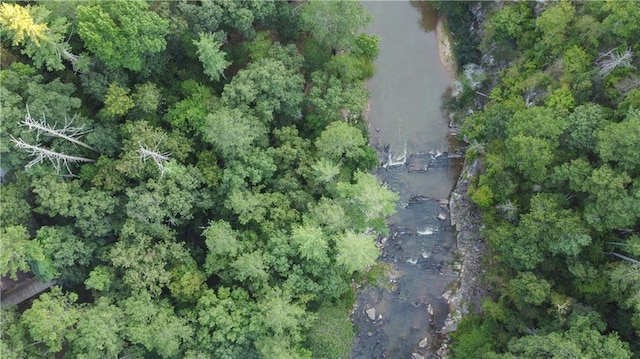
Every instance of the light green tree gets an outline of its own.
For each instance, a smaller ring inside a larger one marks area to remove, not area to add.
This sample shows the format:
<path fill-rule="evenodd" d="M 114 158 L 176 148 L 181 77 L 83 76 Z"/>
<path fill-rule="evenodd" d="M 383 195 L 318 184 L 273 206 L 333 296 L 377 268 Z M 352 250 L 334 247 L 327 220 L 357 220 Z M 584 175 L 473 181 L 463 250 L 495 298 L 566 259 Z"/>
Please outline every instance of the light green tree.
<path fill-rule="evenodd" d="M 23 313 L 21 319 L 27 327 L 30 335 L 36 342 L 40 342 L 45 346 L 48 353 L 53 354 L 61 351 L 66 341 L 65 337 L 69 331 L 71 331 L 77 322 L 81 314 L 77 304 L 78 296 L 74 292 L 65 293 L 57 286 L 53 286 L 50 291 L 41 295 L 33 302 L 32 306 Z"/>
<path fill-rule="evenodd" d="M 338 162 L 344 158 L 353 160 L 359 157 L 363 154 L 363 147 L 366 146 L 366 141 L 360 130 L 342 121 L 334 121 L 328 125 L 315 142 L 316 148 L 318 151 L 319 156 Z"/>
<path fill-rule="evenodd" d="M 256 117 L 247 114 L 236 108 L 222 107 L 207 116 L 205 124 L 200 130 L 203 134 L 205 140 L 213 145 L 216 151 L 225 159 L 229 159 L 238 158 L 246 154 L 256 141 L 262 140 L 268 131 L 265 127 Z"/>
<path fill-rule="evenodd" d="M 69 60 L 76 70 L 80 57 L 72 53 L 70 45 L 64 39 L 69 25 L 66 18 L 62 17 L 55 18 L 49 23 L 45 22 L 52 13 L 43 6 L 33 6 L 29 5 L 23 6 L 17 4 L 3 3 L 0 7 L 0 22 L 2 33 L 8 33 L 12 38 L 12 46 L 22 46 L 22 52 L 32 59 L 37 68 L 44 66 L 50 71 L 65 69 L 62 59 Z"/>
<path fill-rule="evenodd" d="M 169 30 L 169 21 L 149 10 L 149 3 L 141 0 L 126 1 L 119 0 L 77 6 L 76 13 L 78 24 L 78 33 L 88 50 L 92 52 L 110 68 L 122 68 L 140 72 L 145 64 L 145 56 L 159 52 L 165 49 L 166 43 L 165 37 Z"/>
<path fill-rule="evenodd" d="M 79 358 L 114 357 L 118 355 L 125 345 L 123 338 L 123 334 L 125 319 L 122 309 L 114 305 L 105 297 L 101 297 L 90 307 L 80 311 L 79 319 L 73 331 L 69 332 L 66 336 L 70 345 L 70 351 L 75 356 Z"/>
<path fill-rule="evenodd" d="M 189 341 L 193 334 L 193 330 L 189 325 L 186 319 L 177 316 L 172 306 L 165 300 L 155 300 L 147 291 L 140 291 L 125 299 L 122 305 L 125 321 L 125 335 L 129 342 L 142 345 L 150 352 L 162 358 L 171 358 L 179 354 L 185 342 Z"/>
<path fill-rule="evenodd" d="M 121 87 L 116 82 L 110 84 L 104 102 L 105 106 L 104 109 L 105 113 L 111 116 L 122 116 L 128 113 L 129 110 L 135 106 L 134 102 L 129 95 L 130 89 Z"/>
<path fill-rule="evenodd" d="M 17 271 L 26 272 L 30 270 L 29 261 L 40 261 L 44 259 L 42 247 L 36 242 L 29 239 L 29 234 L 25 227 L 12 225 L 7 227 L 0 227 L 0 237 L 3 239 L 0 242 L 0 275 L 5 276 L 7 275 L 17 281 Z"/>
<path fill-rule="evenodd" d="M 347 211 L 347 215 L 353 218 L 353 223 L 358 230 L 364 230 L 369 227 L 374 228 L 381 232 L 385 232 L 386 228 L 385 217 L 393 214 L 396 210 L 396 203 L 398 199 L 398 195 L 379 183 L 375 177 L 367 173 L 358 171 L 354 173 L 354 184 L 342 182 L 337 184 L 336 189 L 338 196 L 344 204 Z"/>
<path fill-rule="evenodd" d="M 596 147 L 600 156 L 604 161 L 617 163 L 620 169 L 636 174 L 640 174 L 640 151 L 638 151 L 638 144 L 637 140 L 640 135 L 640 110 L 633 110 L 628 113 L 626 117 L 622 122 L 609 124 L 596 134 L 598 142 Z"/>
<path fill-rule="evenodd" d="M 280 114 L 295 118 L 299 113 L 299 106 L 303 98 L 304 80 L 296 70 L 289 68 L 281 61 L 270 58 L 263 58 L 251 63 L 244 69 L 238 72 L 229 84 L 225 85 L 222 97 L 224 103 L 231 108 L 249 107 L 254 115 L 267 124 Z"/>
<path fill-rule="evenodd" d="M 359 2 L 355 1 L 311 1 L 303 4 L 300 10 L 298 10 L 302 29 L 309 32 L 313 37 L 335 50 L 339 50 L 347 48 L 351 45 L 358 33 L 372 21 L 372 17 L 367 13 Z"/>
<path fill-rule="evenodd" d="M 339 235 L 335 238 L 337 251 L 336 262 L 349 274 L 359 271 L 365 271 L 374 264 L 379 254 L 379 251 L 375 244 L 375 238 L 373 235 L 359 234 L 348 230 L 345 234 Z"/>
<path fill-rule="evenodd" d="M 213 34 L 207 33 L 199 33 L 199 39 L 192 41 L 197 48 L 197 54 L 199 59 L 203 65 L 205 74 L 208 75 L 211 80 L 215 82 L 219 81 L 220 76 L 226 79 L 224 71 L 231 63 L 226 58 L 226 54 L 220 50 L 221 43 L 217 41 Z"/>

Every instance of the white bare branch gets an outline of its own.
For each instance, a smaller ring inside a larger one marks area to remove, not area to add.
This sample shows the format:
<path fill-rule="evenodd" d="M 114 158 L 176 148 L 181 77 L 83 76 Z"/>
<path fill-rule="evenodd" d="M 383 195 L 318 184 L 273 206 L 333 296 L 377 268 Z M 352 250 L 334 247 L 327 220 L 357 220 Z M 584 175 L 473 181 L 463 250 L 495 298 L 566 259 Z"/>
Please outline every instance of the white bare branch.
<path fill-rule="evenodd" d="M 34 119 L 31 115 L 27 105 L 27 111 L 24 120 L 19 124 L 27 127 L 31 130 L 37 130 L 37 139 L 43 133 L 55 137 L 61 138 L 77 145 L 84 147 L 93 151 L 96 151 L 96 149 L 81 141 L 77 138 L 89 132 L 84 130 L 83 127 L 72 127 L 73 119 L 69 121 L 65 120 L 64 128 L 57 129 L 47 123 L 44 113 L 40 121 Z"/>
<path fill-rule="evenodd" d="M 629 262 L 637 265 L 640 266 L 640 261 L 636 260 L 636 259 L 614 252 L 610 252 L 609 254 L 613 255 L 621 259 L 625 260 Z"/>
<path fill-rule="evenodd" d="M 153 149 L 146 148 L 140 144 L 139 146 L 140 160 L 144 162 L 150 157 L 156 164 L 161 172 L 162 174 L 168 169 L 163 165 L 171 160 L 171 154 L 166 152 L 162 152 L 158 150 L 159 145 L 165 135 L 161 138 Z"/>
<path fill-rule="evenodd" d="M 601 77 L 605 77 L 618 67 L 634 67 L 631 64 L 633 53 L 631 49 L 627 48 L 625 52 L 620 52 L 615 49 L 613 49 L 605 53 L 601 53 L 597 60 L 595 62 L 599 69 L 599 74 Z"/>
<path fill-rule="evenodd" d="M 25 167 L 26 169 L 30 168 L 36 164 L 40 163 L 47 159 L 51 162 L 57 173 L 59 174 L 63 165 L 70 175 L 73 175 L 69 167 L 69 163 L 80 163 L 95 162 L 94 160 L 87 158 L 67 155 L 62 153 L 56 152 L 40 147 L 40 144 L 34 145 L 29 144 L 20 138 L 17 139 L 10 135 L 12 141 L 17 148 L 23 149 L 29 152 L 29 156 L 34 158 Z"/>

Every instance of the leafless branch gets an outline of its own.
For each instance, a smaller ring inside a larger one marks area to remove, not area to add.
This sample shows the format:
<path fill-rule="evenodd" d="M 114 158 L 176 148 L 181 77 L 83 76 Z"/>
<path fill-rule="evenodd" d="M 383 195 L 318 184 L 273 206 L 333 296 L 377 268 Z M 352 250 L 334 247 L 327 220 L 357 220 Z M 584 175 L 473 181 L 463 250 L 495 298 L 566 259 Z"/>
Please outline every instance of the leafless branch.
<path fill-rule="evenodd" d="M 621 53 L 615 49 L 613 49 L 605 53 L 601 53 L 595 63 L 599 69 L 599 74 L 601 77 L 605 77 L 618 67 L 634 67 L 631 65 L 631 61 L 633 53 L 631 49 L 627 48 L 624 52 Z"/>
<path fill-rule="evenodd" d="M 56 152 L 40 147 L 40 144 L 32 145 L 25 142 L 21 138 L 17 139 L 10 135 L 12 141 L 17 148 L 23 149 L 29 152 L 29 156 L 34 158 L 25 167 L 26 169 L 30 168 L 36 164 L 40 163 L 47 159 L 51 162 L 57 173 L 59 174 L 63 165 L 69 174 L 73 174 L 69 167 L 69 163 L 80 163 L 95 162 L 94 160 L 87 158 L 67 155 L 62 153 Z"/>
<path fill-rule="evenodd" d="M 31 115 L 27 106 L 26 118 L 19 125 L 26 126 L 31 130 L 37 130 L 37 139 L 42 132 L 50 136 L 61 138 L 77 145 L 84 147 L 93 151 L 96 151 L 96 149 L 77 139 L 79 137 L 89 132 L 90 131 L 84 131 L 83 127 L 72 127 L 73 119 L 70 121 L 65 121 L 63 128 L 57 129 L 47 123 L 44 113 L 40 121 L 35 120 Z"/>
<path fill-rule="evenodd" d="M 640 261 L 637 260 L 623 255 L 615 252 L 610 252 L 608 253 L 629 262 L 640 266 Z"/>
<path fill-rule="evenodd" d="M 151 158 L 156 164 L 161 172 L 162 174 L 168 169 L 164 165 L 165 162 L 169 162 L 171 159 L 171 154 L 166 152 L 162 152 L 158 150 L 159 145 L 165 135 L 161 138 L 153 149 L 146 148 L 140 144 L 139 146 L 140 160 L 146 163 L 146 159 Z"/>

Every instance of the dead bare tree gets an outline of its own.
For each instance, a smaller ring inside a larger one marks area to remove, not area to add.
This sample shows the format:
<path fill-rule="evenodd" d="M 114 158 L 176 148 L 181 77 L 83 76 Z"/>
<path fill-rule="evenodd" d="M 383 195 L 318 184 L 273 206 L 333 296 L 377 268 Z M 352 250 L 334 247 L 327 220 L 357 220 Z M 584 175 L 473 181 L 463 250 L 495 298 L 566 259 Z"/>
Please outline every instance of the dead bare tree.
<path fill-rule="evenodd" d="M 78 138 L 89 132 L 82 127 L 72 127 L 73 119 L 69 121 L 65 120 L 64 127 L 57 129 L 55 123 L 53 126 L 47 123 L 45 116 L 43 115 L 41 120 L 37 120 L 32 117 L 27 105 L 25 119 L 19 124 L 26 127 L 31 131 L 35 131 L 37 141 L 42 134 L 52 137 L 60 138 L 71 143 L 88 149 L 92 151 L 97 151 L 96 149 L 80 140 Z M 68 163 L 79 163 L 96 162 L 89 158 L 69 155 L 51 150 L 44 147 L 38 143 L 34 145 L 26 142 L 20 138 L 16 139 L 14 136 L 10 136 L 12 141 L 17 148 L 26 150 L 29 156 L 34 158 L 24 167 L 27 169 L 47 159 L 51 162 L 58 175 L 63 167 L 67 170 L 69 175 L 74 176 Z"/>
<path fill-rule="evenodd" d="M 158 150 L 160 143 L 164 137 L 164 135 L 158 142 L 152 150 L 139 144 L 140 160 L 144 162 L 150 158 L 155 162 L 159 169 L 162 174 L 168 169 L 163 165 L 171 160 L 171 154 L 166 152 L 162 152 Z"/>
<path fill-rule="evenodd" d="M 595 65 L 599 68 L 599 72 L 598 72 L 601 77 L 605 77 L 618 67 L 632 67 L 631 62 L 633 53 L 631 49 L 627 48 L 626 51 L 620 52 L 617 49 L 613 49 L 605 53 L 601 53 L 597 60 L 595 61 Z"/>
<path fill-rule="evenodd" d="M 640 266 L 640 261 L 637 260 L 621 254 L 614 252 L 610 252 L 607 254 L 610 254 L 624 260 L 637 265 Z"/>
<path fill-rule="evenodd" d="M 36 135 L 39 140 L 40 134 L 46 134 L 50 136 L 60 138 L 93 151 L 96 151 L 96 149 L 81 141 L 78 138 L 91 131 L 87 131 L 82 127 L 72 127 L 73 119 L 68 122 L 65 118 L 65 123 L 63 127 L 59 129 L 55 129 L 55 124 L 52 126 L 47 123 L 44 113 L 40 121 L 34 119 L 31 115 L 27 105 L 27 111 L 24 120 L 19 124 L 27 127 L 31 130 L 36 130 Z"/>
<path fill-rule="evenodd" d="M 12 141 L 17 148 L 24 149 L 29 152 L 29 156 L 34 158 L 24 167 L 27 169 L 39 163 L 42 163 L 46 158 L 50 161 L 58 174 L 60 173 L 62 166 L 68 171 L 69 175 L 73 175 L 73 174 L 69 167 L 69 163 L 81 163 L 96 162 L 93 160 L 88 158 L 68 155 L 43 148 L 39 144 L 33 145 L 27 143 L 20 138 L 17 139 L 10 135 Z"/>

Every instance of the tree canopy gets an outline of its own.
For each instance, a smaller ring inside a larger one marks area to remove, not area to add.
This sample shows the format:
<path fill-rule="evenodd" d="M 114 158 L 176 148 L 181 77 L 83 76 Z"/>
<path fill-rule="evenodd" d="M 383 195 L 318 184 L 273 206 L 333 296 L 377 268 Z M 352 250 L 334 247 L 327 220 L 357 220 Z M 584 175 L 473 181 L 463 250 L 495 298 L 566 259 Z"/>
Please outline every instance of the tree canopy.
<path fill-rule="evenodd" d="M 638 79 L 637 43 L 631 38 L 640 28 L 635 20 L 640 9 L 637 2 L 503 2 L 469 5 L 468 10 L 487 15 L 478 25 L 483 36 L 477 44 L 483 56 L 473 65 L 493 80 L 480 84 L 477 96 L 451 98 L 446 105 L 461 126 L 463 135 L 474 146 L 467 153 L 467 161 L 479 160 L 483 168 L 480 174 L 470 179 L 469 196 L 481 212 L 484 224 L 482 235 L 489 244 L 487 286 L 492 289 L 483 306 L 483 315 L 467 317 L 460 325 L 452 348 L 456 358 L 556 358 L 637 357 L 640 349 L 637 339 L 640 331 L 635 281 L 639 258 L 637 235 L 640 225 L 638 153 L 639 123 L 637 95 Z M 439 4 L 447 12 L 450 5 Z"/>
<path fill-rule="evenodd" d="M 2 45 L 0 133 L 1 174 L 0 189 L 0 275 L 16 279 L 28 272 L 41 281 L 55 281 L 53 288 L 19 307 L 1 308 L 0 356 L 10 358 L 42 357 L 219 358 L 308 358 L 326 356 L 325 348 L 313 336 L 324 330 L 315 313 L 321 307 L 349 342 L 352 331 L 344 308 L 351 304 L 353 285 L 378 257 L 375 236 L 386 232 L 385 217 L 393 213 L 397 196 L 367 172 L 378 160 L 367 142 L 367 130 L 361 118 L 368 94 L 364 86 L 378 51 L 377 38 L 359 33 L 369 17 L 358 2 L 332 3 L 309 2 L 300 10 L 293 4 L 277 1 L 118 1 L 5 3 L 0 6 Z M 334 22 L 324 33 L 317 33 L 320 17 Z M 306 51 L 311 43 L 317 51 Z"/>

